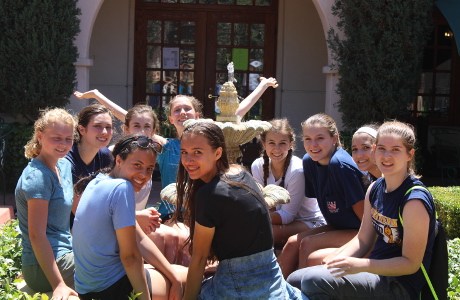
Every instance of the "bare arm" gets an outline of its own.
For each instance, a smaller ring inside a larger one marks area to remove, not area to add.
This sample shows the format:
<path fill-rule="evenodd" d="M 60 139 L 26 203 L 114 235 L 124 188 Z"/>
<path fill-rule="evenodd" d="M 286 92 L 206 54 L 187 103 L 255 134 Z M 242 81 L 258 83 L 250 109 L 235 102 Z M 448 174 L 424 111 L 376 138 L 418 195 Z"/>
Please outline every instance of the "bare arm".
<path fill-rule="evenodd" d="M 196 300 L 201 288 L 201 284 L 207 260 L 211 247 L 211 243 L 215 232 L 215 228 L 209 228 L 201 225 L 195 222 L 195 230 L 193 240 L 193 253 L 190 264 L 189 269 L 184 297 L 183 299 L 188 300 Z"/>
<path fill-rule="evenodd" d="M 86 93 L 81 93 L 77 91 L 74 94 L 77 98 L 82 99 L 89 99 L 93 98 L 95 99 L 101 104 L 105 106 L 110 109 L 115 117 L 116 117 L 124 123 L 125 121 L 125 116 L 127 112 L 127 111 L 113 102 L 107 98 L 100 92 L 96 89 L 85 92 Z"/>
<path fill-rule="evenodd" d="M 49 201 L 42 199 L 31 199 L 27 201 L 28 209 L 28 225 L 29 235 L 33 250 L 38 262 L 50 284 L 53 289 L 52 299 L 62 299 L 66 300 L 71 295 L 77 296 L 77 293 L 72 289 L 66 285 L 57 266 L 51 246 L 46 234 L 46 230 L 48 214 L 48 209 Z"/>
<path fill-rule="evenodd" d="M 156 268 L 160 272 L 167 277 L 171 284 L 170 294 L 173 294 L 174 298 L 170 295 L 170 299 L 182 299 L 182 281 L 179 275 L 172 267 L 171 265 L 153 242 L 144 232 L 139 225 L 136 228 L 136 238 L 138 242 L 140 251 L 142 256 L 148 263 Z"/>
<path fill-rule="evenodd" d="M 135 293 L 143 293 L 138 298 L 141 300 L 146 300 L 150 299 L 150 296 L 146 280 L 142 257 L 137 245 L 136 238 L 136 231 L 135 226 L 128 226 L 116 230 L 116 234 L 120 250 L 120 258 Z"/>
<path fill-rule="evenodd" d="M 404 228 L 404 239 L 401 256 L 388 259 L 377 260 L 373 259 L 365 259 L 346 257 L 347 253 L 345 250 L 337 257 L 329 261 L 327 265 L 329 269 L 334 269 L 332 272 L 339 276 L 361 272 L 368 272 L 385 276 L 401 276 L 415 273 L 420 267 L 425 251 L 427 241 L 429 224 L 429 216 L 424 205 L 421 201 L 416 199 L 408 201 L 403 212 Z"/>
<path fill-rule="evenodd" d="M 242 118 L 259 99 L 265 91 L 270 86 L 274 88 L 278 87 L 278 85 L 276 79 L 271 77 L 270 78 L 260 77 L 261 81 L 260 82 L 256 89 L 241 102 L 235 113 L 237 117 Z"/>

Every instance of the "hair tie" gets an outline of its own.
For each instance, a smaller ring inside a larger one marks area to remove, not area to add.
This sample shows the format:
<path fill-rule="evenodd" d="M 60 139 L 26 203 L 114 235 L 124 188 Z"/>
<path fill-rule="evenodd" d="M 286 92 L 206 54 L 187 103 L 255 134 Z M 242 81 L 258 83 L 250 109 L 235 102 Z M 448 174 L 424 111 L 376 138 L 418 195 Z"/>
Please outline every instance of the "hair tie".
<path fill-rule="evenodd" d="M 360 133 L 365 133 L 373 137 L 374 138 L 376 138 L 377 134 L 377 130 L 374 129 L 370 127 L 365 127 L 367 126 L 363 127 L 362 127 L 358 129 L 355 133 L 355 134 Z"/>

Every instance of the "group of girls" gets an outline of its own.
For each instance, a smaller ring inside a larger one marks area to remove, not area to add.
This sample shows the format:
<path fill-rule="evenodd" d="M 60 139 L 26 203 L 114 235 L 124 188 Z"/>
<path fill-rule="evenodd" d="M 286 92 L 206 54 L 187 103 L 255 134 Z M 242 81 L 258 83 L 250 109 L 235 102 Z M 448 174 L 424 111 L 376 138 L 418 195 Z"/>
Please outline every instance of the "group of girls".
<path fill-rule="evenodd" d="M 214 123 L 198 122 L 186 128 L 182 124 L 188 119 L 198 119 L 200 112 L 199 102 L 187 96 L 179 96 L 171 101 L 169 121 L 175 126 L 179 139 L 165 139 L 155 133 L 157 119 L 149 107 L 136 107 L 126 112 L 95 90 L 76 96 L 95 98 L 111 110 L 104 110 L 102 105 L 95 105 L 97 113 L 88 108 L 76 127 L 73 118 L 64 109 L 47 110 L 35 124 L 34 136 L 26 147 L 26 156 L 32 159 L 19 180 L 16 190 L 18 213 L 23 240 L 23 274 L 28 286 L 37 291 L 53 290 L 53 299 L 65 299 L 78 293 L 81 299 L 126 299 L 131 292 L 140 293 L 139 299 L 165 298 L 176 299 L 232 299 L 236 298 L 275 299 L 333 299 L 364 297 L 415 299 L 424 283 L 419 267 L 422 262 L 428 269 L 434 235 L 434 205 L 430 193 L 423 188 L 409 189 L 422 184 L 413 173 L 415 133 L 408 125 L 397 122 L 384 123 L 378 130 L 370 125 L 359 128 L 352 139 L 353 159 L 342 149 L 336 124 L 328 115 L 318 114 L 302 123 L 303 141 L 306 153 L 302 161 L 293 155 L 295 136 L 286 119 L 271 121 L 272 129 L 260 136 L 265 154 L 252 164 L 252 175 L 237 165 L 229 165 L 222 131 Z M 177 167 L 178 206 L 185 208 L 175 210 L 171 228 L 160 223 L 160 213 L 144 207 L 151 188 L 151 175 L 158 158 L 163 186 L 176 181 L 176 177 L 166 175 Z M 279 184 L 290 192 L 291 202 L 268 210 L 256 182 L 262 185 Z M 104 162 L 103 155 L 112 135 L 112 117 L 109 111 L 125 122 L 124 131 L 129 134 L 114 145 L 109 163 Z M 268 86 L 276 87 L 276 79 L 263 79 L 258 89 L 241 103 L 237 115 L 242 117 Z M 184 231 L 190 254 L 189 269 L 172 265 L 183 247 Z M 72 182 L 84 175 L 94 175 L 83 193 L 80 189 L 72 207 Z M 208 261 L 218 261 L 215 275 L 202 282 Z M 75 213 L 72 244 L 68 215 Z M 72 147 L 75 126 L 80 134 L 79 142 Z M 110 167 L 95 176 L 97 168 Z M 162 238 L 154 238 L 165 227 Z M 274 248 L 282 249 L 277 259 Z M 310 267 L 321 264 L 327 267 Z"/>

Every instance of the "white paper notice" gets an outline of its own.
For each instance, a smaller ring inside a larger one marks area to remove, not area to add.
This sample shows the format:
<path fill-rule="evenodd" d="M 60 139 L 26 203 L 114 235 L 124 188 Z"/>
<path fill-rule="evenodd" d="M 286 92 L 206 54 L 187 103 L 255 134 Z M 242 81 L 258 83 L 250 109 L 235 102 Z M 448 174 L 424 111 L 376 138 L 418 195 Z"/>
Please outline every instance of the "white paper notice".
<path fill-rule="evenodd" d="M 175 69 L 179 68 L 179 47 L 164 47 L 163 50 L 163 69 Z"/>

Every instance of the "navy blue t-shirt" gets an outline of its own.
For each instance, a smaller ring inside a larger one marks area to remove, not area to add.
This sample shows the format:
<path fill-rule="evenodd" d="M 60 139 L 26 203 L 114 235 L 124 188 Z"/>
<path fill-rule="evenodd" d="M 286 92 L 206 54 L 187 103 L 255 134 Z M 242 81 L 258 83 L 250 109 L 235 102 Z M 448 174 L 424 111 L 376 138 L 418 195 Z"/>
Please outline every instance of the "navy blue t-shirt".
<path fill-rule="evenodd" d="M 78 144 L 74 144 L 72 148 L 69 152 L 65 157 L 66 159 L 70 161 L 71 165 L 73 184 L 77 183 L 79 179 L 93 174 L 102 169 L 110 166 L 113 158 L 111 151 L 107 148 L 103 148 L 99 150 L 93 160 L 87 165 L 83 162 L 80 156 L 78 149 Z"/>
<path fill-rule="evenodd" d="M 360 201 L 364 200 L 366 188 L 363 182 L 363 175 L 349 154 L 341 148 L 338 148 L 332 156 L 328 165 L 322 166 L 315 161 L 307 154 L 303 157 L 303 165 L 305 177 L 305 196 L 311 198 L 317 198 L 320 209 L 328 224 L 332 226 L 336 229 L 359 229 L 361 222 L 353 210 L 353 206 Z"/>
<path fill-rule="evenodd" d="M 370 256 L 371 259 L 387 259 L 402 256 L 402 248 L 404 241 L 404 231 L 399 219 L 399 211 L 402 217 L 405 204 L 410 200 L 414 199 L 418 199 L 423 202 L 430 217 L 428 240 L 423 260 L 424 267 L 429 270 L 431 261 L 432 251 L 435 235 L 435 207 L 433 199 L 429 191 L 419 188 L 413 188 L 406 196 L 405 193 L 414 185 L 424 187 L 423 183 L 413 176 L 408 176 L 396 190 L 386 193 L 386 183 L 383 177 L 376 180 L 369 194 L 369 199 L 371 206 L 372 223 L 378 235 L 374 248 Z M 412 299 L 417 299 L 421 289 L 426 282 L 421 268 L 416 273 L 409 275 L 399 276 L 395 278 L 403 285 L 410 295 Z"/>

